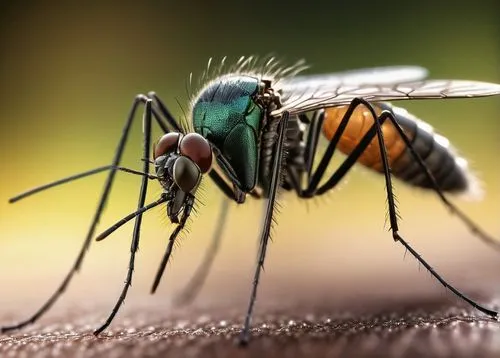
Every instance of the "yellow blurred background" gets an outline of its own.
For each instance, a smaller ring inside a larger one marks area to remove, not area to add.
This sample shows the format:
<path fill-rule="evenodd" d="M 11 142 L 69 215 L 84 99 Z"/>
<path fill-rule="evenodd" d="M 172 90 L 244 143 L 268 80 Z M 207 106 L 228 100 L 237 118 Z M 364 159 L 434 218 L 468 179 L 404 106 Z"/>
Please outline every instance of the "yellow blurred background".
<path fill-rule="evenodd" d="M 312 67 L 307 73 L 323 73 L 370 66 L 409 64 L 427 67 L 434 78 L 474 79 L 500 83 L 500 4 L 495 0 L 463 3 L 388 1 L 384 7 L 375 2 L 305 2 L 301 7 L 292 2 L 185 2 L 174 4 L 146 1 L 90 4 L 2 3 L 0 19 L 0 102 L 0 153 L 2 157 L 0 195 L 0 310 L 25 304 L 33 308 L 42 303 L 55 288 L 73 262 L 83 240 L 104 181 L 103 174 L 51 190 L 10 206 L 6 200 L 21 191 L 68 175 L 110 163 L 124 121 L 134 96 L 155 89 L 176 116 L 182 115 L 176 97 L 186 107 L 185 82 L 190 72 L 201 74 L 209 57 L 237 59 L 241 55 L 265 55 L 272 53 L 291 63 L 304 57 Z M 411 295 L 423 289 L 442 292 L 428 274 L 418 271 L 417 264 L 396 245 L 384 224 L 386 206 L 384 178 L 359 168 L 353 171 L 341 188 L 320 199 L 304 202 L 287 193 L 281 197 L 282 207 L 268 254 L 259 298 L 292 296 L 321 288 L 321 295 L 341 297 Z M 481 99 L 399 103 L 446 135 L 469 161 L 484 183 L 486 198 L 480 203 L 455 202 L 493 236 L 500 237 L 500 172 L 497 159 L 500 148 L 500 97 Z M 478 240 L 440 204 L 436 196 L 395 183 L 402 217 L 401 232 L 438 270 L 460 287 L 480 287 L 483 276 L 499 284 L 500 256 Z M 204 292 L 206 301 L 226 302 L 249 293 L 261 219 L 262 204 L 250 198 L 241 206 L 232 205 L 222 249 Z M 129 223 L 102 243 L 93 243 L 82 272 L 74 281 L 64 301 L 84 305 L 100 300 L 111 307 L 121 289 L 127 266 L 132 227 Z M 178 248 L 157 295 L 165 302 L 190 277 L 209 242 L 222 197 L 206 179 L 203 203 Z M 167 223 L 164 207 L 145 216 L 131 297 L 144 302 L 173 226 Z M 98 232 L 135 209 L 140 178 L 119 173 Z M 141 146 L 140 120 L 138 116 L 122 164 L 140 170 Z M 151 202 L 160 192 L 159 184 L 151 182 L 148 198 Z"/>

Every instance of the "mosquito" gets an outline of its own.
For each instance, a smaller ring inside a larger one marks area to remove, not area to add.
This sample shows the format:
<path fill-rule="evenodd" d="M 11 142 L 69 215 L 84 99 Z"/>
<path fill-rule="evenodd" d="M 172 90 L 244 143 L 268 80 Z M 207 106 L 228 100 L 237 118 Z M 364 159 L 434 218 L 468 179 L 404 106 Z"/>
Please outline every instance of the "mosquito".
<path fill-rule="evenodd" d="M 211 69 L 211 59 L 201 80 L 201 89 L 191 98 L 187 124 L 176 119 L 159 96 L 153 92 L 136 95 L 126 121 L 111 164 L 68 177 L 24 192 L 9 201 L 14 202 L 47 189 L 101 172 L 108 172 L 103 191 L 78 257 L 58 288 L 39 310 L 26 320 L 0 329 L 5 332 L 21 328 L 37 321 L 60 297 L 81 265 L 93 238 L 100 242 L 131 219 L 135 221 L 128 272 L 122 291 L 107 320 L 95 332 L 96 336 L 109 326 L 124 300 L 131 284 L 143 213 L 162 204 L 166 205 L 168 219 L 176 225 L 171 234 L 152 287 L 152 294 L 157 289 L 178 235 L 183 229 L 193 209 L 201 179 L 207 176 L 225 196 L 211 245 L 197 271 L 177 301 L 181 303 L 192 300 L 203 283 L 218 249 L 230 200 L 242 205 L 248 196 L 264 200 L 265 208 L 257 260 L 248 307 L 239 340 L 242 345 L 249 342 L 252 315 L 273 221 L 273 214 L 279 189 L 290 191 L 305 200 L 325 194 L 334 188 L 357 162 L 384 176 L 387 196 L 389 221 L 393 240 L 401 245 L 445 287 L 471 306 L 494 319 L 498 319 L 498 311 L 484 306 L 463 294 L 437 273 L 400 234 L 392 182 L 394 177 L 408 184 L 435 192 L 442 203 L 466 225 L 475 236 L 498 249 L 500 245 L 448 199 L 447 194 L 480 195 L 480 185 L 468 165 L 444 136 L 435 133 L 431 126 L 404 110 L 389 103 L 398 100 L 466 98 L 500 95 L 500 84 L 463 80 L 427 80 L 427 70 L 417 66 L 389 66 L 318 75 L 297 75 L 307 68 L 303 60 L 286 68 L 273 58 L 261 62 L 252 57 L 241 57 L 232 67 L 225 66 L 225 57 L 219 67 Z M 118 171 L 141 176 L 142 182 L 136 211 L 128 215 L 95 237 L 96 229 Z M 120 166 L 125 144 L 137 111 L 143 106 L 143 169 L 139 171 Z M 163 192 L 156 201 L 145 204 L 149 180 L 159 181 Z M 340 165 L 329 175 L 326 171 L 336 150 L 346 155 Z M 152 147 L 151 138 L 153 122 L 158 124 L 164 134 Z M 326 149 L 316 161 L 320 139 L 327 139 Z M 152 164 L 156 174 L 149 173 Z M 192 74 L 188 82 L 192 87 Z"/>

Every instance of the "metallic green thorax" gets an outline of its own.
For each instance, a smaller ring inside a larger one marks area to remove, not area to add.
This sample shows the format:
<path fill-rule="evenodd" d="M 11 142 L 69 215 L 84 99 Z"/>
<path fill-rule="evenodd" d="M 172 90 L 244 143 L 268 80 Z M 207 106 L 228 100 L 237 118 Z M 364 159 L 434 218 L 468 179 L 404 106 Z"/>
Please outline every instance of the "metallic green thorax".
<path fill-rule="evenodd" d="M 206 138 L 221 151 L 228 160 L 242 185 L 242 190 L 249 191 L 256 185 L 257 179 L 259 153 L 258 152 L 258 135 L 263 114 L 263 110 L 253 101 L 259 87 L 259 79 L 244 75 L 234 75 L 221 78 L 205 89 L 198 98 L 193 108 L 193 122 L 194 130 Z"/>

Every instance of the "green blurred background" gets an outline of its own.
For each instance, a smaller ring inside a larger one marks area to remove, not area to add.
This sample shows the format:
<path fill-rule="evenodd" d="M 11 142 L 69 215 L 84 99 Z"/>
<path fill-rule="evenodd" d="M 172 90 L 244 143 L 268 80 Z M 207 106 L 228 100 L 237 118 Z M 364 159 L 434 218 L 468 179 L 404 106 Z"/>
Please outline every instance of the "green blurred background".
<path fill-rule="evenodd" d="M 101 191 L 104 174 L 43 193 L 14 205 L 6 204 L 9 197 L 26 189 L 77 172 L 109 163 L 134 94 L 154 90 L 163 98 L 177 117 L 182 113 L 175 98 L 186 106 L 185 82 L 189 73 L 201 74 L 209 57 L 237 59 L 241 55 L 265 55 L 272 53 L 290 63 L 304 57 L 312 67 L 308 74 L 382 65 L 413 64 L 428 67 L 432 77 L 485 80 L 500 83 L 500 4 L 494 0 L 473 2 L 338 1 L 302 2 L 181 2 L 83 2 L 76 4 L 49 2 L 3 2 L 0 6 L 0 126 L 1 183 L 0 188 L 0 300 L 4 308 L 24 304 L 35 307 L 53 290 L 75 258 Z M 384 224 L 386 206 L 383 178 L 359 168 L 351 173 L 346 183 L 325 198 L 305 202 L 285 193 L 268 257 L 260 297 L 291 299 L 298 292 L 349 299 L 358 295 L 392 297 L 427 291 L 443 293 L 427 274 L 419 273 L 413 259 L 403 260 L 403 249 L 395 245 Z M 404 103 L 405 107 L 446 135 L 478 172 L 486 190 L 486 199 L 478 203 L 456 202 L 489 232 L 500 237 L 498 217 L 500 196 L 498 154 L 500 147 L 500 97 L 482 99 Z M 402 218 L 401 231 L 432 264 L 460 287 L 479 286 L 485 277 L 498 280 L 499 256 L 472 236 L 456 218 L 451 217 L 434 196 L 396 183 Z M 244 206 L 232 206 L 222 250 L 203 296 L 207 301 L 228 302 L 249 292 L 263 205 L 250 198 Z M 104 301 L 111 307 L 121 287 L 128 262 L 131 225 L 125 226 L 104 242 L 93 244 L 83 270 L 70 288 L 66 302 Z M 192 273 L 207 246 L 222 197 L 207 180 L 203 204 L 178 248 L 157 297 L 166 301 Z M 146 215 L 131 298 L 144 299 L 172 229 L 162 208 Z M 120 173 L 98 232 L 135 209 L 140 179 Z M 141 138 L 138 118 L 122 164 L 141 169 Z M 159 184 L 150 184 L 149 200 L 158 196 Z"/>

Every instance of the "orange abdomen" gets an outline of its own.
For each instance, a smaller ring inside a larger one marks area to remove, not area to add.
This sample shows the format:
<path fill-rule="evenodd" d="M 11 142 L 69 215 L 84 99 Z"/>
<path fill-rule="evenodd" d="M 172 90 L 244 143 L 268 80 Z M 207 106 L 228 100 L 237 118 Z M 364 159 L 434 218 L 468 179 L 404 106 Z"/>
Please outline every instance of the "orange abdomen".
<path fill-rule="evenodd" d="M 373 117 L 365 106 L 361 105 L 355 109 L 339 142 L 337 148 L 347 155 L 351 153 L 374 123 Z M 394 126 L 391 122 L 387 121 L 382 125 L 384 140 L 388 155 L 389 163 L 392 166 L 395 162 L 403 153 L 406 147 L 404 142 L 398 134 Z M 323 126 L 323 132 L 327 139 L 331 140 L 338 128 L 349 106 L 339 106 L 325 109 L 325 118 Z M 361 155 L 357 161 L 361 164 L 380 172 L 383 170 L 378 140 L 376 135 L 366 149 Z M 378 116 L 383 111 L 378 107 L 374 106 Z"/>
<path fill-rule="evenodd" d="M 391 111 L 412 145 L 413 149 L 423 161 L 441 189 L 448 192 L 465 193 L 472 197 L 480 195 L 480 186 L 476 178 L 469 170 L 467 161 L 458 154 L 446 138 L 436 133 L 430 125 L 417 118 L 401 108 L 395 107 L 387 103 L 372 104 L 378 117 L 384 109 Z M 392 123 L 387 120 L 382 126 L 383 135 L 389 163 L 393 175 L 409 184 L 424 188 L 433 188 L 432 182 L 418 163 Z M 353 113 L 339 141 L 337 148 L 347 155 L 351 153 L 375 122 L 366 106 L 359 106 Z M 323 132 L 327 139 L 331 140 L 338 128 L 349 106 L 340 106 L 325 109 L 325 118 L 323 124 Z M 383 172 L 380 149 L 376 135 L 357 161 L 361 164 L 379 172 Z"/>

